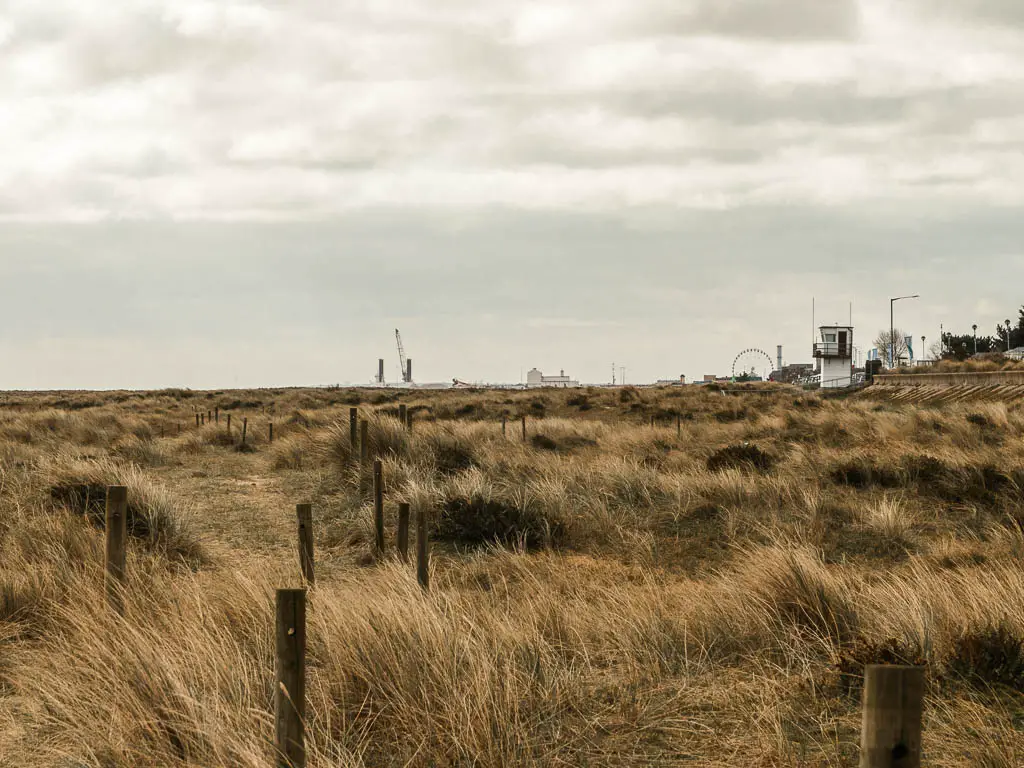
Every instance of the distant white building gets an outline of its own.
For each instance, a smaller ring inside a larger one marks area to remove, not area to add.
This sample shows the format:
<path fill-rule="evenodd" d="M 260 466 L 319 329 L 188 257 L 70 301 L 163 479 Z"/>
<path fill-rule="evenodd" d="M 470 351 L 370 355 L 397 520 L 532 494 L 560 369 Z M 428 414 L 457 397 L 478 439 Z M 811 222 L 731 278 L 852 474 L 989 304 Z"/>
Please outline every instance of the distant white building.
<path fill-rule="evenodd" d="M 545 376 L 538 369 L 534 368 L 527 373 L 527 387 L 532 388 L 546 387 L 569 388 L 580 387 L 579 381 L 570 379 L 562 370 L 558 376 Z"/>
<path fill-rule="evenodd" d="M 850 387 L 854 383 L 853 370 L 853 328 L 849 326 L 823 326 L 819 329 L 822 341 L 815 343 L 813 353 L 815 358 L 820 364 L 820 384 L 823 389 Z"/>
<path fill-rule="evenodd" d="M 1024 360 L 1024 345 L 1010 350 L 1006 353 L 1006 357 L 1012 360 L 1019 361 Z"/>

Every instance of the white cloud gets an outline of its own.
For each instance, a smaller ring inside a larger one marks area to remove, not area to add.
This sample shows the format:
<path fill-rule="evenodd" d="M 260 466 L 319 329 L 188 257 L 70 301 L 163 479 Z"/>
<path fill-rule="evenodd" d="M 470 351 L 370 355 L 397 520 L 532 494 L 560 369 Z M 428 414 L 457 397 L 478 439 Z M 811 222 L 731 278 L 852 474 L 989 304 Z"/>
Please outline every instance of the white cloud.
<path fill-rule="evenodd" d="M 0 219 L 66 219 L 84 215 L 201 218 L 316 216 L 363 207 L 520 207 L 528 209 L 616 211 L 624 206 L 725 207 L 773 203 L 811 206 L 884 199 L 925 201 L 960 196 L 969 202 L 1018 203 L 1018 119 L 1009 107 L 1019 97 L 1024 47 L 1019 37 L 991 27 L 992 19 L 1014 20 L 1013 5 L 979 0 L 968 10 L 945 7 L 930 18 L 878 0 L 703 0 L 691 4 L 597 0 L 583 13 L 569 0 L 342 3 L 136 0 L 124 3 L 11 1 L 0 28 L 7 66 L 0 73 L 0 143 L 18 149 L 0 156 L 0 182 L 17 185 L 22 193 L 0 197 Z M 921 182 L 935 176 L 946 180 L 933 187 Z"/>

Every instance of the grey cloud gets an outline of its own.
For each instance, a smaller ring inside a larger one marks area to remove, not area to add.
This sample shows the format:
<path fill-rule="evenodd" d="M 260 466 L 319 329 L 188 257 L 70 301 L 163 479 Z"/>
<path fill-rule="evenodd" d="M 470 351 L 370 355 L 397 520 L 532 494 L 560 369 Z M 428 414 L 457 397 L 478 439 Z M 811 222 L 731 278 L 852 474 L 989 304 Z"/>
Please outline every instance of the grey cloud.
<path fill-rule="evenodd" d="M 633 28 L 648 33 L 681 35 L 708 34 L 733 37 L 788 41 L 803 41 L 837 39 L 844 40 L 856 37 L 860 28 L 860 10 L 858 0 L 697 0 L 685 3 L 664 0 L 655 4 L 638 4 Z"/>

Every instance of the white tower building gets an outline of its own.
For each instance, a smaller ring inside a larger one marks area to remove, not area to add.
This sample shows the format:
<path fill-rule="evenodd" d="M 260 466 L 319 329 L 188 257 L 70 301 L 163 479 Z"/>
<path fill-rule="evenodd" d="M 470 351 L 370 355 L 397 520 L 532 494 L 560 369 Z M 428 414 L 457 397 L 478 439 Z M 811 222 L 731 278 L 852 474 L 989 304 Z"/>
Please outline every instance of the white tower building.
<path fill-rule="evenodd" d="M 815 344 L 813 352 L 815 359 L 820 360 L 821 384 L 822 389 L 850 387 L 853 382 L 853 328 L 849 326 L 820 326 L 821 341 Z"/>

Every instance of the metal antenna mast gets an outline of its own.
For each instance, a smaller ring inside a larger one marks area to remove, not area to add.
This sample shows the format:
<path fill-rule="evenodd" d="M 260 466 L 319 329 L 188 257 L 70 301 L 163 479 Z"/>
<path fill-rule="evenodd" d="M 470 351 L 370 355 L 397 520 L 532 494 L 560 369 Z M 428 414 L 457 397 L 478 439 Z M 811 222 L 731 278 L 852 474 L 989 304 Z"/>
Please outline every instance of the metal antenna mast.
<path fill-rule="evenodd" d="M 402 341 L 399 330 L 396 327 L 395 331 L 400 362 L 402 381 L 408 384 L 409 380 L 408 369 Z"/>

